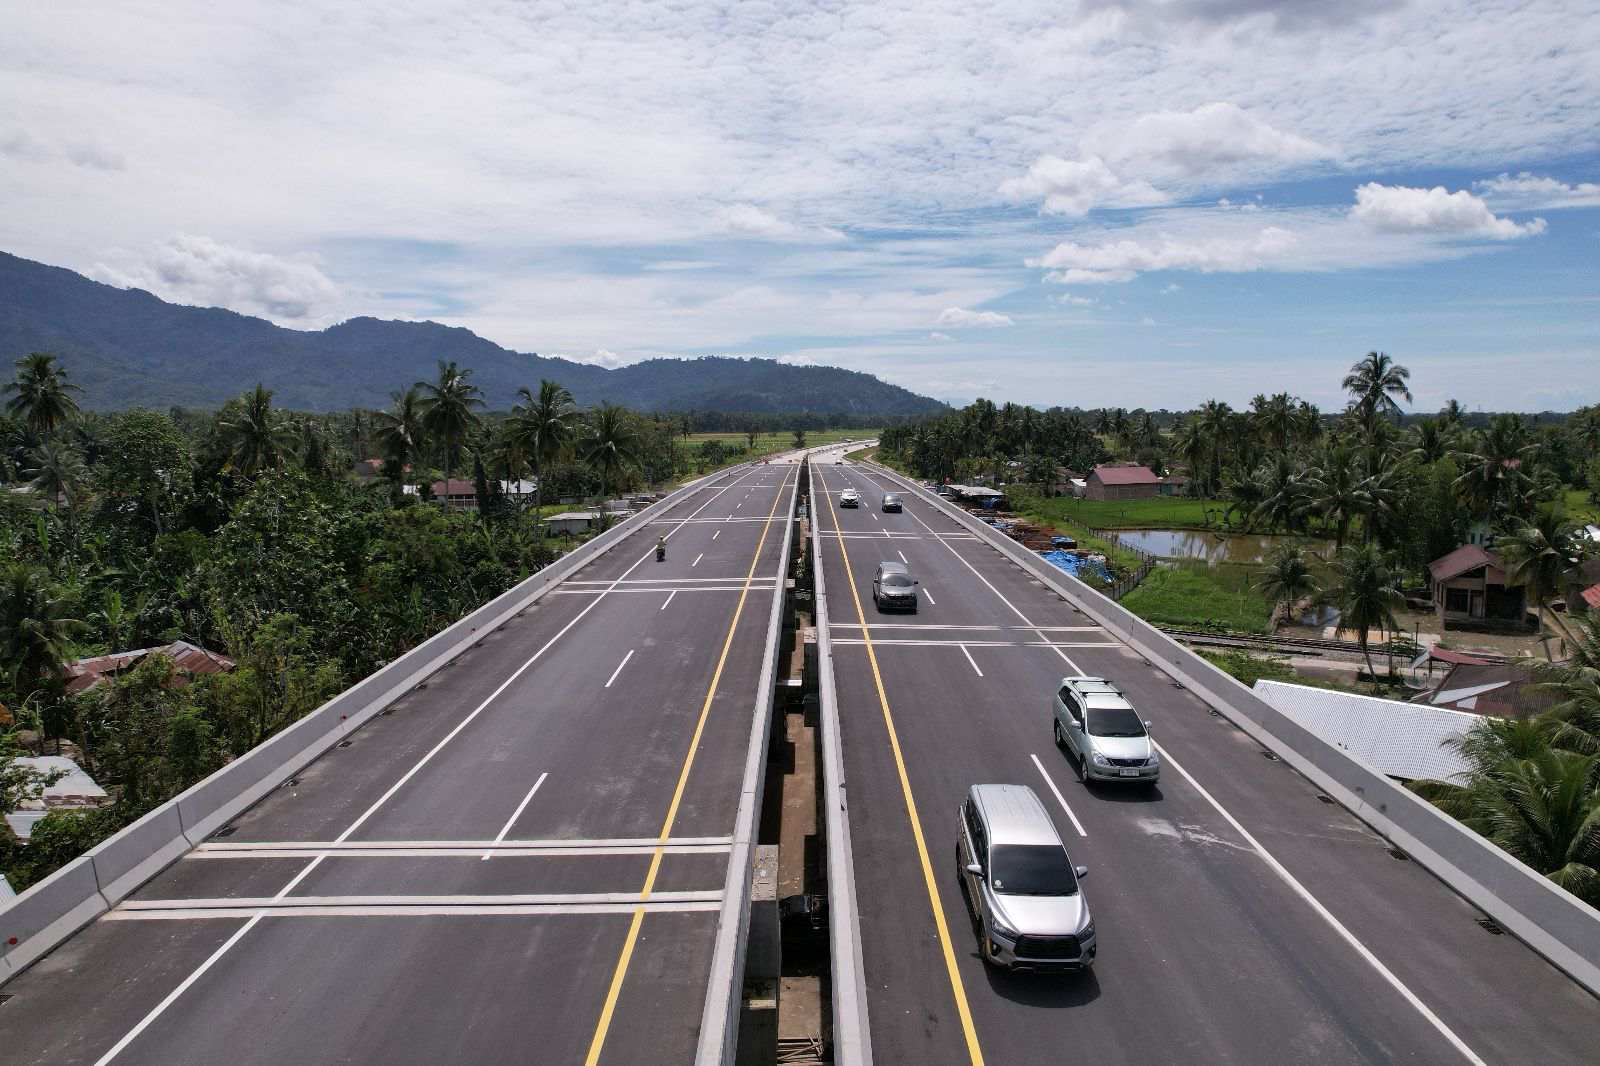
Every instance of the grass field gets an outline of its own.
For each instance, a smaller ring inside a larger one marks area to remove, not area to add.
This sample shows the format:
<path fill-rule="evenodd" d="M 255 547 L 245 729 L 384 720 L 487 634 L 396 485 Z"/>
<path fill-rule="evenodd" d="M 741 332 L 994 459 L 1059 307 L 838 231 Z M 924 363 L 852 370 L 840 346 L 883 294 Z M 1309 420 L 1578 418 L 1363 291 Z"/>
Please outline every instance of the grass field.
<path fill-rule="evenodd" d="M 1223 514 L 1227 507 L 1226 501 L 1180 497 L 1165 497 L 1145 500 L 1103 501 L 1056 497 L 1029 500 L 1041 515 L 1067 519 L 1092 528 L 1114 529 L 1123 528 L 1195 529 L 1220 528 Z"/>
<path fill-rule="evenodd" d="M 1250 586 L 1250 567 L 1223 565 L 1212 567 L 1180 565 L 1161 566 L 1150 573 L 1141 584 L 1121 601 L 1124 607 L 1150 622 L 1179 628 L 1214 629 L 1246 633 L 1266 633 L 1269 629 L 1270 609 L 1264 597 Z"/>
<path fill-rule="evenodd" d="M 1570 520 L 1588 523 L 1600 523 L 1600 507 L 1590 500 L 1588 489 L 1568 489 L 1564 494 L 1564 508 Z"/>

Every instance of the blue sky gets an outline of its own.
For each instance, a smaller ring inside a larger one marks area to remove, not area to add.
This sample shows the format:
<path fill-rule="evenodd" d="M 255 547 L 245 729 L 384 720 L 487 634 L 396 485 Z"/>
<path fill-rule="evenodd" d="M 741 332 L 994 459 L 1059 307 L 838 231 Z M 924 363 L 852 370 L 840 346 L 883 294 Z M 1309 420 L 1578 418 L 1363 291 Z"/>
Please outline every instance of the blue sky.
<path fill-rule="evenodd" d="M 239 0 L 229 3 L 48 4 L 12 12 L 0 50 L 0 248 L 183 302 L 225 306 L 304 329 L 360 314 L 446 321 L 516 348 L 612 366 L 660 355 L 744 354 L 851 367 L 956 403 L 980 396 L 1041 404 L 1181 407 L 1284 389 L 1333 407 L 1344 367 L 1374 347 L 1410 366 L 1419 409 L 1457 398 L 1471 408 L 1567 409 L 1600 400 L 1600 63 L 1600 25 L 1591 0 L 1124 0 L 770 4 L 396 1 L 378 8 Z"/>

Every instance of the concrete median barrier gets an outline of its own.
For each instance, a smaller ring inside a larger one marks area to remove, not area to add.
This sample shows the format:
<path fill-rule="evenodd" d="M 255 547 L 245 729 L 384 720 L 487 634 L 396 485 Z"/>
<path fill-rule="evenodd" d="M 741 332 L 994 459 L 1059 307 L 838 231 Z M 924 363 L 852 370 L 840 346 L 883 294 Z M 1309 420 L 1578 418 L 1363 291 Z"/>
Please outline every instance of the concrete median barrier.
<path fill-rule="evenodd" d="M 907 487 L 1022 567 L 1274 753 L 1500 925 L 1596 995 L 1600 995 L 1600 913 L 1406 789 L 1290 720 L 1238 681 L 1116 603 L 1104 597 L 978 519 L 907 478 L 880 465 L 868 464 L 879 474 Z"/>
<path fill-rule="evenodd" d="M 344 737 L 468 649 L 482 637 L 543 597 L 551 588 L 617 546 L 625 538 L 675 505 L 715 487 L 714 481 L 749 470 L 748 463 L 683 487 L 598 535 L 343 692 L 239 758 L 137 821 L 0 908 L 0 982 L 8 979 L 109 908 L 237 816 Z"/>

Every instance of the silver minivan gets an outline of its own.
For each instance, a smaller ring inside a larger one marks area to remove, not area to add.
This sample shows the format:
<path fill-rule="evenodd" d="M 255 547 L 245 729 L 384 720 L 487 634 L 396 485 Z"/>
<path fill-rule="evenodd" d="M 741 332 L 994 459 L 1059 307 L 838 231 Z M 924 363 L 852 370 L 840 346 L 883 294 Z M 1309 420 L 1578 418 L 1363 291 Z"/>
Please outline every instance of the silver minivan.
<path fill-rule="evenodd" d="M 908 610 L 914 613 L 918 610 L 917 580 L 912 577 L 907 566 L 903 563 L 894 561 L 883 561 L 878 566 L 872 581 L 872 594 L 875 605 L 879 610 L 898 609 Z"/>
<path fill-rule="evenodd" d="M 1159 780 L 1160 759 L 1149 733 L 1149 722 L 1142 720 L 1121 691 L 1113 684 L 1101 678 L 1084 676 L 1063 677 L 1051 701 L 1055 743 L 1070 755 L 1080 780 L 1134 783 L 1153 787 Z"/>
<path fill-rule="evenodd" d="M 1002 968 L 1053 971 L 1086 969 L 1094 962 L 1097 949 L 1095 927 L 1079 881 L 1089 873 L 1085 866 L 1074 866 L 1047 811 L 1031 788 L 1022 785 L 984 784 L 972 786 L 961 808 L 957 850 L 957 871 L 980 938 L 980 948 L 985 962 Z"/>

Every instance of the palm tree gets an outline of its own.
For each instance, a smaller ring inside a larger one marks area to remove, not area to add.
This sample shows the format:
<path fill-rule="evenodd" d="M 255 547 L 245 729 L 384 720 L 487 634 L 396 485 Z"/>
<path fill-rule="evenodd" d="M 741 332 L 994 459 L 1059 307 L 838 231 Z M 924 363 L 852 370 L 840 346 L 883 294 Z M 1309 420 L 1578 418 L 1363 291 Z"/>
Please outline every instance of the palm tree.
<path fill-rule="evenodd" d="M 281 468 L 288 457 L 293 455 L 297 436 L 295 429 L 272 408 L 272 392 L 259 383 L 254 390 L 244 396 L 235 412 L 218 423 L 228 452 L 228 458 L 224 468 L 252 478 L 263 470 Z"/>
<path fill-rule="evenodd" d="M 1205 463 L 1213 448 L 1198 417 L 1192 416 L 1185 421 L 1176 434 L 1174 445 L 1176 453 L 1183 461 L 1200 495 L 1210 495 L 1209 473 Z"/>
<path fill-rule="evenodd" d="M 391 393 L 392 406 L 388 410 L 376 413 L 374 417 L 374 439 L 384 458 L 392 462 L 403 480 L 404 467 L 419 462 L 425 447 L 425 432 L 422 419 L 422 399 L 417 386 Z"/>
<path fill-rule="evenodd" d="M 1560 887 L 1592 905 L 1600 905 L 1600 805 L 1595 799 L 1600 783 L 1600 757 L 1551 748 L 1537 723 L 1486 719 L 1453 745 L 1467 757 L 1473 768 L 1465 785 L 1436 781 L 1416 781 L 1410 788 Z"/>
<path fill-rule="evenodd" d="M 472 370 L 459 368 L 455 362 L 440 360 L 438 364 L 438 377 L 435 383 L 418 382 L 416 386 L 426 393 L 420 403 L 423 428 L 443 444 L 445 451 L 445 478 L 449 478 L 454 466 L 454 459 L 469 431 L 477 425 L 480 419 L 474 408 L 483 406 L 479 388 L 468 381 Z"/>
<path fill-rule="evenodd" d="M 1256 473 L 1261 499 L 1252 517 L 1252 521 L 1264 524 L 1268 529 L 1278 529 L 1294 532 L 1301 524 L 1306 504 L 1306 490 L 1300 471 L 1286 454 L 1280 452 L 1275 462 Z"/>
<path fill-rule="evenodd" d="M 1368 644 L 1370 632 L 1375 628 L 1392 632 L 1399 628 L 1394 611 L 1404 603 L 1397 578 L 1374 545 L 1365 543 L 1341 549 L 1334 565 L 1336 581 L 1325 591 L 1325 599 L 1340 610 L 1340 628 L 1356 630 L 1359 646 L 1368 667 L 1369 675 L 1375 682 L 1377 676 L 1371 658 Z"/>
<path fill-rule="evenodd" d="M 1354 517 L 1362 511 L 1365 505 L 1355 454 L 1349 447 L 1334 443 L 1325 453 L 1321 465 L 1307 472 L 1306 486 L 1312 505 L 1322 513 L 1324 522 L 1332 522 L 1336 530 L 1336 549 L 1342 549 Z"/>
<path fill-rule="evenodd" d="M 1366 422 L 1374 421 L 1379 414 L 1400 414 L 1400 409 L 1395 397 L 1402 397 L 1409 403 L 1413 398 L 1406 383 L 1409 377 L 1409 369 L 1394 363 L 1386 353 L 1372 351 L 1353 365 L 1342 383 L 1342 387 L 1353 396 L 1353 404 Z"/>
<path fill-rule="evenodd" d="M 603 501 L 620 474 L 637 463 L 640 440 L 625 408 L 606 402 L 594 412 L 588 432 L 582 444 L 582 458 L 596 468 L 601 477 L 601 497 Z"/>
<path fill-rule="evenodd" d="M 89 478 L 86 466 L 76 451 L 59 441 L 50 440 L 27 454 L 31 466 L 23 471 L 23 476 L 29 479 L 29 488 L 53 504 L 58 500 L 64 500 L 70 516 L 75 516 Z"/>
<path fill-rule="evenodd" d="M 1537 442 L 1530 441 L 1526 425 L 1519 415 L 1495 415 L 1486 431 L 1472 435 L 1470 442 L 1455 457 L 1464 470 L 1455 483 L 1471 503 L 1475 514 L 1482 517 L 1521 511 L 1531 480 L 1525 470 L 1526 461 L 1539 447 Z"/>
<path fill-rule="evenodd" d="M 1408 457 L 1419 463 L 1427 465 L 1442 460 L 1452 451 L 1453 441 L 1450 424 L 1442 419 L 1426 419 L 1416 426 L 1412 439 L 1412 446 L 1407 453 Z"/>
<path fill-rule="evenodd" d="M 47 436 L 79 415 L 78 404 L 71 394 L 82 390 L 67 380 L 67 371 L 56 362 L 57 357 L 51 353 L 35 352 L 16 361 L 17 376 L 0 391 L 12 395 L 6 404 L 7 412 L 22 420 L 28 429 L 38 435 Z"/>
<path fill-rule="evenodd" d="M 570 443 L 575 433 L 577 413 L 570 390 L 550 380 L 541 380 L 537 397 L 526 386 L 519 389 L 520 402 L 514 406 L 507 428 L 507 440 L 520 450 L 532 465 L 535 482 L 535 514 L 542 502 L 543 472 Z"/>
<path fill-rule="evenodd" d="M 21 563 L 12 563 L 0 572 L 0 665 L 13 673 L 13 685 L 20 694 L 26 696 L 62 677 L 71 658 L 71 639 L 84 625 L 69 615 L 70 602 L 61 591 L 49 585 L 42 571 Z"/>
<path fill-rule="evenodd" d="M 1448 427 L 1459 427 L 1464 422 L 1465 410 L 1458 400 L 1450 399 L 1440 413 L 1440 418 Z"/>
<path fill-rule="evenodd" d="M 1282 605 L 1285 619 L 1292 619 L 1294 605 L 1302 598 L 1318 591 L 1318 585 L 1302 550 L 1291 545 L 1285 545 L 1270 558 L 1267 567 L 1255 578 L 1256 587 L 1276 605 Z"/>
<path fill-rule="evenodd" d="M 1582 562 L 1582 555 L 1574 536 L 1576 528 L 1558 513 L 1540 512 L 1533 520 L 1519 523 L 1496 542 L 1496 548 L 1506 562 L 1506 579 L 1508 586 L 1522 586 L 1536 605 L 1543 631 L 1545 620 L 1555 619 L 1567 641 L 1572 642 L 1573 634 L 1555 612 L 1549 610 L 1549 602 L 1561 596 Z M 1552 657 L 1547 639 L 1542 640 L 1547 660 Z"/>

